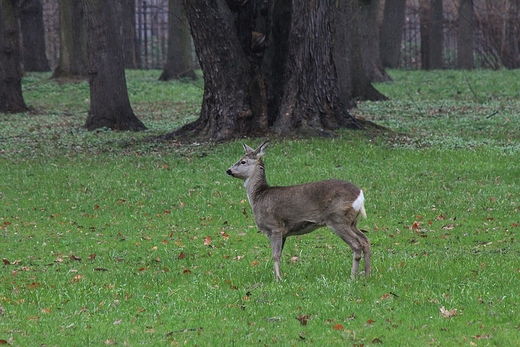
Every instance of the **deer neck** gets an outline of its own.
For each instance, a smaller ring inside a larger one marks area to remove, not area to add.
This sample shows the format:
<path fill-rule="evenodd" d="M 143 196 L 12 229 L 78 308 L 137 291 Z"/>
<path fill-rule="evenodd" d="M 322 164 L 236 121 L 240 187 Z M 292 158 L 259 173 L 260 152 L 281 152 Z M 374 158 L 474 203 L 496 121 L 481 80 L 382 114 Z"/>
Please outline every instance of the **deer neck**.
<path fill-rule="evenodd" d="M 269 187 L 269 186 L 266 180 L 264 164 L 260 163 L 254 170 L 252 175 L 245 180 L 244 185 L 250 205 L 253 206 L 254 202 L 256 201 L 256 197 L 258 193 L 264 190 Z"/>

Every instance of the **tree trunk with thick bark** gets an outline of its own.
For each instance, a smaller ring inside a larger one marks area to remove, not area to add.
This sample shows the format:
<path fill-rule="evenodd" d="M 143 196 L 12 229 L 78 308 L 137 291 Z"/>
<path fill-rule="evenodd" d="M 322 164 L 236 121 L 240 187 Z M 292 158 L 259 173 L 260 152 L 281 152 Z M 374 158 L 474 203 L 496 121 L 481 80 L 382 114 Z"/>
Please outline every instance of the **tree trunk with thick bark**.
<path fill-rule="evenodd" d="M 60 55 L 58 64 L 53 73 L 53 78 L 77 79 L 77 78 L 84 79 L 87 75 L 87 71 L 88 59 L 86 47 L 86 24 L 82 2 L 75 0 L 58 0 L 59 10 L 60 34 Z"/>
<path fill-rule="evenodd" d="M 121 36 L 119 30 L 120 24 L 116 14 L 115 2 L 102 0 L 83 0 L 87 24 L 87 37 L 89 61 L 88 69 L 90 92 L 90 108 L 85 127 L 89 130 L 93 130 L 105 127 L 114 130 L 126 130 L 137 131 L 146 129 L 143 123 L 135 116 L 129 102 L 124 69 L 124 62 Z"/>
<path fill-rule="evenodd" d="M 46 72 L 51 70 L 46 56 L 45 45 L 45 34 L 43 18 L 43 8 L 40 0 L 22 0 L 20 7 L 20 22 L 23 45 L 23 70 L 25 71 Z"/>
<path fill-rule="evenodd" d="M 399 68 L 400 64 L 401 50 L 401 45 L 405 20 L 406 0 L 386 0 L 384 7 L 383 20 L 380 33 L 380 56 L 383 67 L 394 68 Z"/>
<path fill-rule="evenodd" d="M 201 115 L 198 119 L 166 137 L 194 135 L 219 140 L 224 140 L 244 136 L 265 135 L 271 133 L 286 135 L 302 134 L 309 135 L 327 135 L 340 127 L 360 128 L 360 122 L 349 114 L 340 98 L 338 76 L 334 59 L 334 41 L 336 0 L 289 0 L 267 1 L 220 0 L 185 0 L 184 3 L 200 65 L 204 74 L 204 94 Z"/>
<path fill-rule="evenodd" d="M 195 79 L 197 78 L 192 65 L 191 40 L 188 23 L 184 9 L 182 5 L 182 0 L 169 0 L 168 23 L 169 28 L 167 58 L 163 71 L 159 78 L 162 81 L 167 81 L 173 79 L 179 79 L 186 78 Z"/>
<path fill-rule="evenodd" d="M 26 111 L 27 107 L 23 98 L 21 85 L 20 48 L 18 24 L 18 0 L 0 0 L 0 112 L 7 113 L 14 113 Z"/>

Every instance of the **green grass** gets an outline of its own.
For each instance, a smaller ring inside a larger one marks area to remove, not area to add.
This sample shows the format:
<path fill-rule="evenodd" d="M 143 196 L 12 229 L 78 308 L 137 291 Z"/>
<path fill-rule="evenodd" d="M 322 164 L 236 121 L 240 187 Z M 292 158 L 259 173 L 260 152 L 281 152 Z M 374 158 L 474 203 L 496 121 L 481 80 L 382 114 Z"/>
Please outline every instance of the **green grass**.
<path fill-rule="evenodd" d="M 365 190 L 368 218 L 359 222 L 372 242 L 372 277 L 349 280 L 352 257 L 350 249 L 327 229 L 288 239 L 282 261 L 283 281 L 275 283 L 268 239 L 257 231 L 241 181 L 226 176 L 225 172 L 244 152 L 239 142 L 216 145 L 142 142 L 143 138 L 169 131 L 196 117 L 202 92 L 200 82 L 157 82 L 158 71 L 130 71 L 127 77 L 133 109 L 150 130 L 142 133 L 86 132 L 81 127 L 86 117 L 88 86 L 83 83 L 61 84 L 48 80 L 47 74 L 30 74 L 23 80 L 24 96 L 33 111 L 27 114 L 0 115 L 0 257 L 6 259 L 0 269 L 0 340 L 13 346 L 157 345 L 240 346 L 346 345 L 351 346 L 517 346 L 520 332 L 519 281 L 520 174 L 518 72 L 389 71 L 395 81 L 376 86 L 391 98 L 390 102 L 364 103 L 351 112 L 396 130 L 386 135 L 342 130 L 332 139 L 273 139 L 265 158 L 269 183 L 283 185 L 335 177 L 352 181 Z M 440 308 L 456 309 L 456 315 L 443 318 Z M 260 144 L 261 139 L 247 140 L 252 147 Z M 309 315 L 306 326 L 296 318 Z"/>

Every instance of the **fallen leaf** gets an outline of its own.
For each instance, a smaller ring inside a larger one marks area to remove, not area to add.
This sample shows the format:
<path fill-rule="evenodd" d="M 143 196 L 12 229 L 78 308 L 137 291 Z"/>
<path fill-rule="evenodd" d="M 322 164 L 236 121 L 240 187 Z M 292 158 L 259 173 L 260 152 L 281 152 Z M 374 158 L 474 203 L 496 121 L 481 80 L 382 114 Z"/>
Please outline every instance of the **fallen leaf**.
<path fill-rule="evenodd" d="M 343 325 L 338 323 L 339 324 L 335 324 L 333 327 L 333 329 L 339 331 L 343 331 L 344 329 Z"/>
<path fill-rule="evenodd" d="M 119 319 L 113 322 L 115 323 L 112 324 L 117 325 L 122 323 L 122 319 Z"/>
<path fill-rule="evenodd" d="M 382 344 L 383 342 L 381 339 L 377 338 L 374 339 L 370 342 L 373 344 L 379 343 L 377 344 Z"/>
<path fill-rule="evenodd" d="M 204 244 L 205 246 L 209 246 L 212 242 L 212 240 L 211 236 L 208 236 L 204 238 Z"/>
<path fill-rule="evenodd" d="M 51 309 L 49 308 L 44 308 L 40 311 L 43 313 L 50 313 L 51 311 Z"/>
<path fill-rule="evenodd" d="M 453 229 L 454 228 L 454 224 L 452 222 L 451 224 L 443 226 L 442 229 L 449 230 Z"/>
<path fill-rule="evenodd" d="M 3 258 L 3 261 L 4 265 L 10 265 L 11 264 L 10 261 L 5 258 Z"/>
<path fill-rule="evenodd" d="M 292 256 L 294 257 L 291 257 L 290 261 L 292 262 L 296 262 L 298 259 L 298 257 L 296 256 Z"/>
<path fill-rule="evenodd" d="M 372 319 L 368 319 L 366 322 L 367 325 L 373 325 L 375 322 L 376 321 Z"/>
<path fill-rule="evenodd" d="M 259 265 L 260 264 L 259 261 L 255 260 L 251 263 L 252 264 L 250 265 L 254 267 Z"/>
<path fill-rule="evenodd" d="M 69 258 L 74 261 L 79 261 L 83 260 L 81 258 L 76 256 L 72 253 L 71 253 Z"/>
<path fill-rule="evenodd" d="M 300 315 L 296 318 L 300 321 L 300 324 L 306 326 L 304 325 L 308 325 L 307 324 L 310 319 L 311 315 Z"/>
<path fill-rule="evenodd" d="M 89 261 L 95 260 L 96 256 L 96 254 L 90 254 L 88 259 L 86 260 L 91 260 Z"/>
<path fill-rule="evenodd" d="M 457 315 L 457 309 L 453 309 L 449 310 L 445 309 L 445 308 L 443 305 L 440 309 L 440 311 L 441 315 L 445 318 L 449 318 Z"/>
<path fill-rule="evenodd" d="M 182 252 L 176 257 L 180 260 L 186 258 L 186 254 Z"/>

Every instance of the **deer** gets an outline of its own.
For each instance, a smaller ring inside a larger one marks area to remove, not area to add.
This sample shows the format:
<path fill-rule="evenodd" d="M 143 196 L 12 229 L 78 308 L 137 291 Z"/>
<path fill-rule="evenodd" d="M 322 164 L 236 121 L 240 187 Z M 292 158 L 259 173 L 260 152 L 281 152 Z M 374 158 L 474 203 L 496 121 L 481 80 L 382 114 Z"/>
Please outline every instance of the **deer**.
<path fill-rule="evenodd" d="M 352 183 L 340 180 L 326 180 L 288 186 L 270 186 L 267 182 L 263 159 L 266 150 L 269 145 L 269 141 L 265 141 L 256 150 L 243 143 L 245 155 L 226 171 L 229 176 L 244 180 L 244 185 L 257 228 L 270 239 L 276 281 L 281 280 L 280 267 L 280 259 L 287 237 L 306 234 L 326 226 L 333 230 L 341 239 L 349 245 L 353 252 L 353 263 L 351 271 L 351 279 L 356 277 L 362 255 L 364 259 L 364 274 L 367 278 L 370 273 L 370 241 L 357 226 L 357 221 L 360 214 L 366 219 L 363 191 Z"/>

